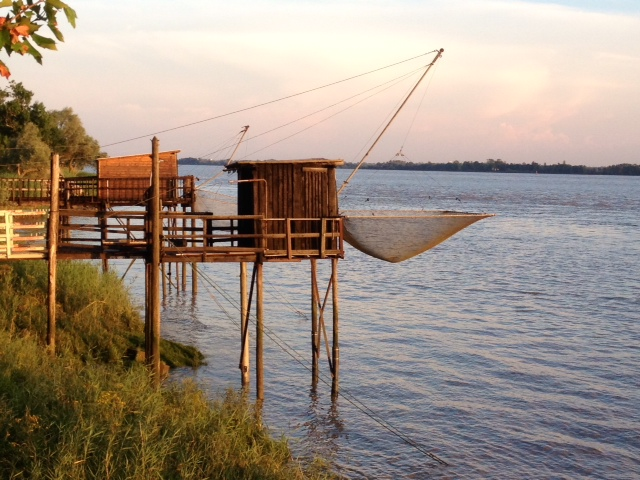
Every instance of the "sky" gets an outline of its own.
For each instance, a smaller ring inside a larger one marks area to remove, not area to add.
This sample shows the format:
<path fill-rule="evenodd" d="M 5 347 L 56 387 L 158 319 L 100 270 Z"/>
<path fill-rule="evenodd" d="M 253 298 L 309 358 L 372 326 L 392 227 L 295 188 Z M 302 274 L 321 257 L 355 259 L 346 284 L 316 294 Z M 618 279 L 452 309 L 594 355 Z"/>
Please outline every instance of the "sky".
<path fill-rule="evenodd" d="M 79 14 L 75 30 L 61 18 L 59 26 L 66 38 L 56 52 L 45 51 L 42 67 L 26 56 L 5 58 L 15 81 L 21 82 L 49 109 L 72 108 L 110 157 L 150 152 L 152 136 L 159 137 L 161 150 L 181 150 L 180 157 L 226 158 L 243 125 L 251 126 L 235 159 L 286 159 L 323 158 L 359 161 L 373 139 L 434 57 L 433 50 L 445 50 L 367 160 L 376 163 L 396 159 L 418 162 L 481 161 L 497 158 L 509 163 L 563 163 L 592 166 L 640 162 L 640 2 L 633 0 L 590 1 L 422 0 L 193 0 L 187 3 L 164 0 L 66 0 Z M 314 91 L 277 102 L 268 102 L 310 90 Z"/>

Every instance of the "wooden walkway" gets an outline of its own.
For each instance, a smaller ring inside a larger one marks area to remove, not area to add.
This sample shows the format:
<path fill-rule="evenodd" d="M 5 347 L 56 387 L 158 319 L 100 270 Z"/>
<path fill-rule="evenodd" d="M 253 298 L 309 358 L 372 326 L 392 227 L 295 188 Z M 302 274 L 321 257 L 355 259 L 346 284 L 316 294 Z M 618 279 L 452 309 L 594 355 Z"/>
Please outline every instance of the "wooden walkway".
<path fill-rule="evenodd" d="M 162 225 L 160 254 L 162 262 L 253 262 L 260 258 L 264 261 L 297 261 L 301 259 L 343 258 L 344 252 L 341 217 L 300 219 L 267 219 L 260 216 L 215 216 L 205 213 L 165 212 L 160 215 Z M 144 210 L 60 209 L 59 214 L 57 256 L 61 259 L 89 259 L 148 258 L 150 226 L 148 216 Z M 47 255 L 46 226 L 49 212 L 42 210 L 26 211 L 0 210 L 0 261 L 27 259 L 44 259 Z M 257 233 L 240 233 L 244 230 L 252 230 Z"/>

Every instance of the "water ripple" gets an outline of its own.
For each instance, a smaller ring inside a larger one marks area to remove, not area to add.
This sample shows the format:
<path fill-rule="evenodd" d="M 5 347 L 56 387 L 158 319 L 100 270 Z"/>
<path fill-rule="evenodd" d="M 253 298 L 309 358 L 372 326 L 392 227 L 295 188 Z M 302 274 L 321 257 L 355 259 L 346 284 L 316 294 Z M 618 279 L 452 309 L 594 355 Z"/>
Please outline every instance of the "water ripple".
<path fill-rule="evenodd" d="M 427 207 L 460 208 L 455 198 L 463 199 L 464 210 L 497 212 L 499 216 L 480 222 L 423 255 L 397 265 L 378 262 L 349 247 L 340 268 L 341 328 L 341 386 L 346 395 L 332 405 L 327 384 L 312 391 L 309 372 L 267 338 L 265 420 L 274 432 L 289 435 L 295 452 L 302 455 L 323 454 L 346 478 L 485 479 L 522 478 L 621 479 L 640 478 L 640 307 L 640 234 L 637 217 L 640 205 L 638 178 L 405 172 L 386 172 L 373 182 L 352 183 L 343 208 L 360 208 L 368 197 L 381 208 L 412 208 L 417 198 Z M 216 293 L 202 292 L 192 304 L 190 294 L 171 295 L 163 309 L 164 334 L 195 343 L 208 355 L 209 365 L 196 372 L 184 371 L 176 375 L 193 376 L 213 392 L 238 384 L 239 331 L 237 310 Z M 303 264 L 265 266 L 267 328 L 288 344 L 309 365 L 309 266 Z M 351 395 L 367 406 L 374 417 L 392 425 L 409 438 L 445 459 L 451 466 L 439 466 L 348 402 Z M 206 265 L 202 267 L 237 300 L 237 265 Z M 329 278 L 328 266 L 319 261 L 322 290 Z M 320 372 L 328 379 L 324 346 Z"/>

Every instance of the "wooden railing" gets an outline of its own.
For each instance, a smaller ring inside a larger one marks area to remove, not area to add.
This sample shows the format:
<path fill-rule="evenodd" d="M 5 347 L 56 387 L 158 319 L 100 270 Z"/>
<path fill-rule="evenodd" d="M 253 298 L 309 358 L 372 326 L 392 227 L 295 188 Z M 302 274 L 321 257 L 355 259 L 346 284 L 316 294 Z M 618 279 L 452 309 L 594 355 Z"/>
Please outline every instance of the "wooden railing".
<path fill-rule="evenodd" d="M 342 218 L 276 219 L 265 219 L 261 216 L 218 216 L 196 213 L 163 212 L 161 216 L 162 226 L 162 258 L 174 257 L 174 261 L 187 261 L 188 257 L 207 255 L 244 254 L 261 254 L 269 258 L 291 259 L 305 257 L 324 258 L 330 256 L 343 256 Z M 95 257 L 100 254 L 115 257 L 138 257 L 146 255 L 146 249 L 150 228 L 145 211 L 112 211 L 61 209 L 60 214 L 61 222 L 60 229 L 59 250 L 71 257 L 75 254 Z"/>
<path fill-rule="evenodd" d="M 99 178 L 97 188 L 99 202 L 111 205 L 143 205 L 148 197 L 148 193 L 151 186 L 150 178 Z M 194 200 L 195 190 L 195 178 L 191 176 L 182 177 L 160 178 L 160 194 L 163 205 L 192 205 Z"/>
<path fill-rule="evenodd" d="M 60 202 L 67 208 L 75 206 L 103 204 L 112 205 L 144 205 L 150 185 L 150 178 L 118 178 L 74 177 L 60 179 Z M 47 204 L 50 200 L 50 190 L 51 182 L 47 179 L 14 179 L 2 178 L 0 182 L 0 190 L 6 201 L 19 204 Z M 164 205 L 192 205 L 195 197 L 195 178 L 191 176 L 179 177 L 161 178 L 161 189 L 162 201 Z"/>
<path fill-rule="evenodd" d="M 164 252 L 177 254 L 187 253 L 190 248 L 201 249 L 205 251 L 222 251 L 231 247 L 238 250 L 260 252 L 267 257 L 283 258 L 340 256 L 344 254 L 342 217 L 318 218 L 266 218 L 251 215 L 224 217 L 198 213 L 190 214 L 168 212 L 162 215 L 164 228 L 163 232 Z"/>
<path fill-rule="evenodd" d="M 12 178 L 0 178 L 0 190 L 4 199 L 9 202 L 20 204 L 29 202 L 36 203 L 46 203 L 50 198 L 50 180 L 44 179 Z"/>
<path fill-rule="evenodd" d="M 48 212 L 43 210 L 25 211 L 0 210 L 0 260 L 33 259 L 45 258 L 47 250 L 46 237 L 46 228 Z"/>
<path fill-rule="evenodd" d="M 161 216 L 162 226 L 162 255 L 165 261 L 211 261 L 212 256 L 217 256 L 217 261 L 232 260 L 233 255 L 261 255 L 267 259 L 284 259 L 340 257 L 344 255 L 341 217 L 323 218 L 266 219 L 261 216 L 216 216 L 197 213 L 164 212 Z M 145 210 L 123 210 L 107 211 L 96 209 L 85 210 L 71 209 L 60 209 L 58 249 L 62 258 L 143 258 L 147 255 L 150 226 Z M 47 250 L 46 231 L 48 212 L 44 210 L 24 211 L 0 210 L 0 260 L 27 258 L 45 258 Z"/>

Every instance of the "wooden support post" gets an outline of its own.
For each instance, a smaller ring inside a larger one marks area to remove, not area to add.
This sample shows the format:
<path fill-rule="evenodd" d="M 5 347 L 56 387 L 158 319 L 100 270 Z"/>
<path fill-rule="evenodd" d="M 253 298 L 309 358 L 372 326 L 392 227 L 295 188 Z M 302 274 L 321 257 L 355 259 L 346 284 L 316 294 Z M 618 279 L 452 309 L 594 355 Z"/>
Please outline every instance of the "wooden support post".
<path fill-rule="evenodd" d="M 150 351 L 151 340 L 150 339 L 150 335 L 152 319 L 151 320 L 152 308 L 150 305 L 150 300 L 151 296 L 150 292 L 151 286 L 150 276 L 151 268 L 151 263 L 147 260 L 145 260 L 145 322 L 144 326 L 145 344 L 145 361 L 148 362 L 148 355 Z M 150 235 L 150 231 L 148 234 Z"/>
<path fill-rule="evenodd" d="M 69 240 L 69 228 L 68 228 L 70 224 L 69 216 L 65 215 L 66 216 L 60 216 L 59 219 L 61 227 L 58 238 L 59 242 L 60 243 L 64 243 L 64 242 Z"/>
<path fill-rule="evenodd" d="M 55 354 L 56 346 L 56 293 L 57 271 L 57 248 L 58 234 L 59 212 L 59 154 L 52 155 L 51 174 L 50 211 L 48 227 L 48 311 L 47 334 L 46 341 L 48 350 L 51 354 Z"/>
<path fill-rule="evenodd" d="M 182 291 L 186 291 L 187 285 L 187 274 L 188 266 L 186 262 L 182 262 Z M 183 217 L 180 222 L 181 224 L 181 236 L 184 237 L 187 233 L 187 220 Z M 185 239 L 183 237 L 180 242 L 183 248 L 188 245 Z M 171 192 L 175 195 L 175 190 Z M 184 208 L 183 213 L 184 215 Z"/>
<path fill-rule="evenodd" d="M 101 208 L 99 221 L 101 234 L 102 251 L 104 252 L 106 249 L 104 244 L 108 239 L 108 222 L 106 214 L 107 210 L 106 206 L 104 206 Z M 109 269 L 109 263 L 107 258 L 104 255 L 102 258 L 102 270 L 106 273 Z"/>
<path fill-rule="evenodd" d="M 247 276 L 247 262 L 240 262 L 240 286 L 241 308 L 241 345 L 242 353 L 240 362 L 241 378 L 241 383 L 243 388 L 248 388 L 250 383 L 250 373 L 249 369 L 250 365 L 249 338 L 248 303 Z"/>
<path fill-rule="evenodd" d="M 192 280 L 192 295 L 195 296 L 198 291 L 198 268 L 196 262 L 191 262 Z M 189 221 L 189 234 L 194 236 L 195 232 L 195 228 L 196 224 L 194 219 L 192 217 Z M 195 242 L 192 240 L 190 240 L 189 243 L 191 247 L 195 247 Z"/>
<path fill-rule="evenodd" d="M 161 272 L 162 292 L 162 296 L 163 300 L 165 300 L 168 292 L 167 291 L 167 284 L 166 267 L 164 262 L 162 262 L 161 265 Z"/>
<path fill-rule="evenodd" d="M 263 341 L 264 326 L 263 307 L 263 266 L 262 259 L 260 256 L 255 264 L 256 270 L 256 397 L 259 403 L 264 399 L 264 386 Z"/>
<path fill-rule="evenodd" d="M 321 259 L 327 258 L 326 257 L 326 252 L 325 254 L 326 244 L 326 233 L 327 219 L 322 218 L 324 219 L 321 219 L 321 229 L 319 247 L 319 254 Z"/>
<path fill-rule="evenodd" d="M 318 307 L 319 303 L 317 283 L 317 263 L 316 259 L 311 259 L 311 299 L 312 303 L 311 308 L 311 323 L 312 367 L 312 386 L 314 390 L 317 386 L 319 377 L 319 332 Z"/>
<path fill-rule="evenodd" d="M 147 254 L 148 279 L 147 292 L 147 302 L 148 314 L 146 327 L 148 340 L 145 345 L 146 361 L 152 373 L 154 386 L 159 387 L 161 378 L 160 357 L 160 294 L 159 290 L 160 272 L 160 241 L 162 225 L 160 219 L 160 205 L 159 150 L 159 141 L 155 136 L 152 141 L 152 180 L 151 197 L 148 202 L 148 215 L 151 226 L 151 237 L 149 243 L 149 250 Z"/>
<path fill-rule="evenodd" d="M 198 291 L 198 269 L 196 261 L 191 263 L 192 273 L 192 294 L 193 296 L 197 295 Z"/>
<path fill-rule="evenodd" d="M 287 219 L 286 220 L 286 242 L 287 258 L 291 259 L 292 257 L 293 259 L 292 247 L 293 249 L 291 234 L 292 236 L 292 230 L 291 219 L 289 218 Z"/>
<path fill-rule="evenodd" d="M 338 258 L 332 258 L 332 274 L 333 326 L 333 344 L 332 348 L 333 366 L 332 391 L 332 400 L 336 400 L 339 393 L 339 366 L 340 362 L 339 345 L 339 309 L 338 286 Z"/>

